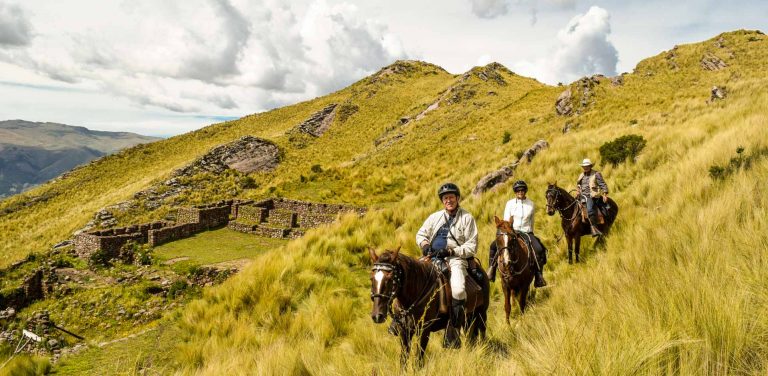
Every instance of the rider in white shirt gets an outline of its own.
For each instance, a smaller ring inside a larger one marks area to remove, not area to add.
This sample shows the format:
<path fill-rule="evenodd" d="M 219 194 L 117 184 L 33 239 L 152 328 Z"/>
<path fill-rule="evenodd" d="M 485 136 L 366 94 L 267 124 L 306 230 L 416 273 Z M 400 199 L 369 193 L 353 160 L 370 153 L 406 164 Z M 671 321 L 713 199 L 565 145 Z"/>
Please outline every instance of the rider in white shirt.
<path fill-rule="evenodd" d="M 513 228 L 525 241 L 527 245 L 534 250 L 534 257 L 535 276 L 534 287 L 539 287 L 547 286 L 543 276 L 543 267 L 546 262 L 546 249 L 538 238 L 533 233 L 535 207 L 533 202 L 526 197 L 528 188 L 526 182 L 519 180 L 513 184 L 513 190 L 515 193 L 515 198 L 510 200 L 506 203 L 503 218 L 508 221 L 512 222 Z M 491 244 L 490 250 L 489 271 L 489 280 L 495 281 L 496 266 L 496 241 Z"/>

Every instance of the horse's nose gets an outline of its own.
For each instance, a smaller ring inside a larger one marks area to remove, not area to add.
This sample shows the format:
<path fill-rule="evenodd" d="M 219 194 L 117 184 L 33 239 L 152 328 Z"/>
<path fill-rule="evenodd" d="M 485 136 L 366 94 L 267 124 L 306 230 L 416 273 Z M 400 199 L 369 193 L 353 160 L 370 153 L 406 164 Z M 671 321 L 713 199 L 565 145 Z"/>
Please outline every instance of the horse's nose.
<path fill-rule="evenodd" d="M 386 317 L 385 316 L 385 315 L 381 313 L 376 313 L 378 314 L 373 314 L 371 315 L 372 319 L 375 323 L 379 323 L 379 324 L 384 322 Z"/>

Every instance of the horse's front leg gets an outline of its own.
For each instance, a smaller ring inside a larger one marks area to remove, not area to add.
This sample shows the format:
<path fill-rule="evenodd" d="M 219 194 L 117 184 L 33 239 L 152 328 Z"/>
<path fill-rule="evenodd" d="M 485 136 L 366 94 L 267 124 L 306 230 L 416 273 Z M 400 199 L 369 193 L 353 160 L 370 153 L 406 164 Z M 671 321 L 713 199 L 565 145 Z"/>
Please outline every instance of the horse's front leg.
<path fill-rule="evenodd" d="M 527 298 L 530 286 L 531 285 L 525 285 L 527 286 L 523 287 L 519 293 L 518 299 L 521 315 L 521 317 L 525 310 L 527 303 Z"/>
<path fill-rule="evenodd" d="M 409 328 L 403 328 L 400 334 L 401 346 L 401 367 L 404 371 L 407 366 L 408 357 L 409 357 L 411 343 L 413 335 L 413 331 Z"/>
<path fill-rule="evenodd" d="M 575 246 L 576 262 L 579 263 L 580 261 L 580 250 L 581 236 L 577 236 L 575 240 Z"/>
<path fill-rule="evenodd" d="M 429 342 L 430 336 L 430 332 L 426 330 L 423 330 L 420 336 L 419 347 L 418 351 L 417 366 L 420 368 L 424 366 L 424 359 L 426 350 Z"/>
<path fill-rule="evenodd" d="M 568 256 L 568 262 L 569 264 L 573 264 L 573 252 L 572 254 L 573 248 L 573 237 L 567 234 L 566 235 L 567 242 Z"/>
<path fill-rule="evenodd" d="M 509 326 L 509 320 L 511 308 L 510 297 L 511 299 L 511 288 L 507 286 L 503 286 L 504 296 L 504 300 L 505 316 L 506 322 Z"/>

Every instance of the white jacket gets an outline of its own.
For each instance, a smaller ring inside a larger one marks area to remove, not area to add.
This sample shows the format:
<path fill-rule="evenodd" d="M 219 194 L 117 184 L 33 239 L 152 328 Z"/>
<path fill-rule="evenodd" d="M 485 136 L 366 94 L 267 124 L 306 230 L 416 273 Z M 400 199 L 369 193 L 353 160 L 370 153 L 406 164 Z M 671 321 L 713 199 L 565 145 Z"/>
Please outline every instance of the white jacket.
<path fill-rule="evenodd" d="M 476 253 L 477 240 L 478 234 L 476 223 L 472 215 L 467 211 L 459 207 L 450 229 L 450 233 L 447 238 L 448 249 L 453 251 L 454 255 L 463 259 L 469 259 L 474 257 Z M 441 210 L 430 215 L 416 234 L 416 244 L 420 247 L 422 242 L 426 241 L 431 244 L 432 241 L 437 234 L 439 228 L 445 224 L 448 218 L 448 214 L 445 210 Z"/>
<path fill-rule="evenodd" d="M 506 204 L 504 212 L 504 219 L 509 221 L 512 217 L 513 225 L 513 229 L 520 232 L 529 233 L 533 233 L 534 223 L 534 209 L 535 211 L 534 203 L 529 199 L 520 200 L 516 198 L 508 201 Z"/>

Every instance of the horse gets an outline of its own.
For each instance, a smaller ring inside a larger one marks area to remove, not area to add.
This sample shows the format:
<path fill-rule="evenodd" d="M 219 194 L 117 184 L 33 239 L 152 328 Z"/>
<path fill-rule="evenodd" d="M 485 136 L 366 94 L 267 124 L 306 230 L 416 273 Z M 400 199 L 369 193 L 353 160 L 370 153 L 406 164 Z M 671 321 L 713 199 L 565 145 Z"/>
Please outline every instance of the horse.
<path fill-rule="evenodd" d="M 391 314 L 401 343 L 401 367 L 406 368 L 413 337 L 418 335 L 418 367 L 423 366 L 424 357 L 431 333 L 447 328 L 450 308 L 441 310 L 441 306 L 450 307 L 450 302 L 441 302 L 441 293 L 446 300 L 451 298 L 450 291 L 440 291 L 449 287 L 447 278 L 443 278 L 440 271 L 425 258 L 417 260 L 401 253 L 399 248 L 394 251 L 385 250 L 381 255 L 377 255 L 375 249 L 368 249 L 373 265 L 371 271 L 371 297 L 373 304 L 371 319 L 378 324 L 385 322 L 388 314 Z M 468 336 L 471 345 L 479 338 L 485 338 L 487 314 L 489 299 L 489 284 L 487 275 L 480 284 L 481 292 L 475 293 L 468 288 L 463 329 Z M 467 286 L 472 277 L 467 276 Z"/>
<path fill-rule="evenodd" d="M 591 231 L 589 222 L 585 217 L 585 209 L 569 192 L 553 183 L 549 183 L 546 191 L 547 209 L 547 214 L 550 216 L 554 215 L 555 211 L 559 211 L 561 218 L 561 224 L 567 240 L 568 252 L 568 260 L 571 265 L 573 262 L 573 244 L 575 239 L 575 245 L 576 263 L 580 262 L 579 258 L 581 237 L 587 235 L 591 235 Z M 618 205 L 609 197 L 607 204 L 608 212 L 605 216 L 605 220 L 603 224 L 596 224 L 596 226 L 604 236 L 607 235 L 618 214 Z M 604 240 L 602 235 L 598 240 L 596 244 L 603 244 Z"/>
<path fill-rule="evenodd" d="M 525 242 L 513 229 L 511 222 L 499 219 L 498 217 L 494 216 L 497 229 L 496 244 L 497 247 L 496 260 L 499 270 L 504 294 L 505 312 L 505 318 L 508 325 L 511 308 L 510 300 L 513 294 L 516 296 L 521 313 L 522 315 L 525 310 L 527 302 L 527 298 L 531 283 L 534 278 L 534 271 L 532 266 L 533 258 L 531 254 L 532 250 L 527 246 Z"/>

